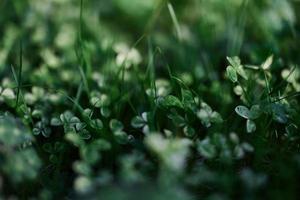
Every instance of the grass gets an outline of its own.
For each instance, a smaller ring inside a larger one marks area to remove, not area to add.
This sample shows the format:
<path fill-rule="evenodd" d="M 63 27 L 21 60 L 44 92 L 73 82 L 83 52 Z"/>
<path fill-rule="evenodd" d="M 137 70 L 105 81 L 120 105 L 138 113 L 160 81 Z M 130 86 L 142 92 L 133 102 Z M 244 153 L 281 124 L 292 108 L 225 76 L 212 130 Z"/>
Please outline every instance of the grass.
<path fill-rule="evenodd" d="M 195 1 L 166 0 L 140 1 L 129 0 L 101 1 L 39 1 L 27 0 L 20 2 L 5 1 L 1 3 L 0 34 L 0 199 L 14 198 L 21 199 L 96 199 L 101 197 L 105 199 L 136 199 L 142 196 L 146 199 L 165 199 L 169 198 L 181 200 L 206 199 L 298 199 L 300 167 L 299 140 L 300 115 L 299 96 L 300 87 L 299 50 L 296 44 L 299 37 L 299 3 L 292 1 Z"/>

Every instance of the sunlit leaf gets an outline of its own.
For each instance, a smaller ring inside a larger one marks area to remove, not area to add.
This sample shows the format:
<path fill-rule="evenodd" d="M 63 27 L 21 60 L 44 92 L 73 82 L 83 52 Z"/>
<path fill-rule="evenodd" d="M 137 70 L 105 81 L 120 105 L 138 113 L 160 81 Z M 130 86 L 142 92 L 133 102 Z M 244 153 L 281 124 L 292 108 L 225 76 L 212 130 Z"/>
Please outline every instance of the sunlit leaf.
<path fill-rule="evenodd" d="M 250 111 L 247 107 L 240 105 L 239 107 L 238 105 L 235 109 L 235 112 L 242 117 L 246 119 L 249 119 L 251 115 L 250 112 Z"/>
<path fill-rule="evenodd" d="M 163 106 L 168 107 L 174 107 L 183 108 L 183 106 L 180 100 L 176 97 L 172 95 L 167 95 L 169 96 L 164 97 L 163 102 Z"/>
<path fill-rule="evenodd" d="M 119 121 L 115 119 L 112 119 L 109 124 L 110 127 L 113 132 L 115 132 L 122 131 L 124 127 L 122 123 L 122 122 Z"/>
<path fill-rule="evenodd" d="M 249 119 L 248 118 L 246 125 L 248 134 L 249 133 L 251 133 L 255 131 L 256 130 L 256 126 L 255 122 Z"/>
<path fill-rule="evenodd" d="M 269 69 L 271 65 L 273 62 L 273 55 L 272 55 L 268 57 L 261 66 L 264 70 L 265 70 Z"/>
<path fill-rule="evenodd" d="M 228 66 L 226 69 L 226 73 L 228 78 L 234 83 L 237 82 L 238 79 L 236 70 L 231 66 Z"/>

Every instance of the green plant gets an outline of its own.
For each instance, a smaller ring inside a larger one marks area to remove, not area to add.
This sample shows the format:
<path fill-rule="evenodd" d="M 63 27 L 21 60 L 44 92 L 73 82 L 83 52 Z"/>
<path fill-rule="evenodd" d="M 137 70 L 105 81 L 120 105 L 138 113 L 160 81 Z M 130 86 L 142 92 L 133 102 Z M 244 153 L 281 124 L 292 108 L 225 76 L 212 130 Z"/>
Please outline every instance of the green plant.
<path fill-rule="evenodd" d="M 299 2 L 287 0 L 192 0 L 188 1 L 178 0 L 78 0 L 32 0 L 12 1 L 0 0 L 0 199 L 126 199 L 130 200 L 140 198 L 152 200 L 176 199 L 180 200 L 211 199 L 297 199 L 300 173 L 300 120 L 299 91 L 300 87 L 299 52 Z"/>

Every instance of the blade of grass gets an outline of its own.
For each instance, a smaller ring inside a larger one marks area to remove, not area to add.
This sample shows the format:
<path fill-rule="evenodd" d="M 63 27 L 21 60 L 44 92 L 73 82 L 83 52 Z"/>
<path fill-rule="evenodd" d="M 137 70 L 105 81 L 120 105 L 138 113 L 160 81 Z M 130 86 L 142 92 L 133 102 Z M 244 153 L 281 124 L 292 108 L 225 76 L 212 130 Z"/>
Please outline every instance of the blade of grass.
<path fill-rule="evenodd" d="M 287 96 L 284 96 L 273 101 L 270 103 L 275 103 L 285 99 L 293 98 L 299 96 L 300 96 L 300 90 L 299 92 L 295 92 L 291 94 L 285 95 Z"/>
<path fill-rule="evenodd" d="M 286 78 L 281 81 L 269 94 L 270 95 L 274 93 L 278 89 L 286 82 L 284 81 L 287 81 L 294 72 L 297 67 L 297 65 L 294 65 L 294 66 L 289 73 Z"/>
<path fill-rule="evenodd" d="M 89 96 L 90 95 L 88 82 L 87 77 L 86 75 L 87 71 L 91 71 L 91 69 L 87 70 L 84 70 L 84 61 L 83 50 L 84 52 L 82 35 L 83 25 L 83 0 L 80 0 L 80 7 L 79 22 L 78 39 L 79 37 L 78 45 L 75 49 L 75 52 L 77 57 L 78 63 L 79 61 L 78 69 L 80 73 L 81 79 L 82 80 L 80 84 L 76 93 L 76 102 L 78 103 L 80 100 L 83 88 L 86 92 L 87 96 Z M 83 86 L 80 85 L 84 84 L 83 85 Z M 74 107 L 73 108 L 74 110 Z"/>
<path fill-rule="evenodd" d="M 19 90 L 19 99 L 21 99 L 24 106 L 25 106 L 26 110 L 30 110 L 29 109 L 22 94 L 21 86 L 17 86 L 17 90 Z M 18 77 L 16 72 L 13 66 L 14 65 L 11 65 L 11 69 L 13 74 L 14 79 L 17 85 L 19 85 Z M 32 124 L 32 126 L 34 125 L 33 120 L 31 116 L 32 115 L 29 115 L 29 119 L 31 124 Z M 16 102 L 15 110 L 16 109 L 18 109 L 19 103 Z"/>
<path fill-rule="evenodd" d="M 231 26 L 236 26 L 230 31 L 234 31 L 232 33 L 233 37 L 232 35 L 233 40 L 230 40 L 227 49 L 227 55 L 239 55 L 243 40 L 244 36 L 246 22 L 248 14 L 248 0 L 243 0 L 239 10 L 240 11 L 239 16 L 240 17 L 232 16 L 230 21 L 232 22 Z"/>
<path fill-rule="evenodd" d="M 171 3 L 169 2 L 168 1 L 167 5 L 171 18 L 175 28 L 178 40 L 181 41 L 182 39 L 182 35 L 178 20 L 175 13 L 174 9 Z"/>
<path fill-rule="evenodd" d="M 160 2 L 159 0 L 152 16 L 147 23 L 145 27 L 144 33 L 147 35 L 149 35 L 152 30 L 153 27 L 161 12 L 165 5 L 167 1 L 168 0 L 160 0 Z"/>
<path fill-rule="evenodd" d="M 157 104 L 155 103 L 157 95 L 155 79 L 155 73 L 154 60 L 155 52 L 153 52 L 153 47 L 152 42 L 150 37 L 148 37 L 148 63 L 149 75 L 150 87 L 151 91 L 154 91 L 154 96 L 150 95 L 150 109 L 154 112 L 150 112 L 150 125 L 149 127 L 151 131 L 155 131 L 156 127 L 157 127 L 155 123 L 155 115 L 157 107 Z"/>
<path fill-rule="evenodd" d="M 22 82 L 22 68 L 23 64 L 22 60 L 23 52 L 22 44 L 22 40 L 20 40 L 19 49 L 19 66 L 18 77 L 15 76 L 15 72 L 14 74 L 17 85 L 17 94 L 15 107 L 17 108 L 18 106 L 20 91 L 21 86 Z"/>
<path fill-rule="evenodd" d="M 76 102 L 78 103 L 80 99 L 82 92 L 83 83 L 81 82 L 79 85 L 78 89 L 77 90 L 75 101 Z M 73 110 L 74 112 L 76 108 L 74 103 L 72 111 Z"/>
<path fill-rule="evenodd" d="M 130 50 L 126 53 L 125 58 L 122 64 L 121 65 L 120 69 L 118 70 L 114 80 L 114 82 L 118 82 L 118 78 L 121 72 L 121 82 L 119 86 L 120 96 L 122 97 L 124 95 L 125 79 L 125 65 L 128 58 L 128 55 L 130 51 L 134 48 L 144 39 L 145 35 L 144 33 L 131 47 Z M 119 115 L 120 113 L 120 104 L 117 105 L 117 111 Z"/>

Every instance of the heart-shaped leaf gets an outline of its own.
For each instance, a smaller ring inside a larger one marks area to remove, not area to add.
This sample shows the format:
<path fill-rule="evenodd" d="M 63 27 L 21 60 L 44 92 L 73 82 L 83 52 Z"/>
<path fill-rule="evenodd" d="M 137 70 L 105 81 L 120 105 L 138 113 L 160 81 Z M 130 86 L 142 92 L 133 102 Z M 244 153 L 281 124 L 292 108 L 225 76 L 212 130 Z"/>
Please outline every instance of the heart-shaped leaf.
<path fill-rule="evenodd" d="M 98 97 L 92 97 L 90 100 L 91 105 L 97 108 L 100 108 L 102 104 L 101 101 L 102 100 Z"/>
<path fill-rule="evenodd" d="M 226 57 L 232 67 L 236 69 L 241 65 L 241 61 L 240 61 L 239 57 L 235 56 L 233 57 Z"/>
<path fill-rule="evenodd" d="M 182 102 L 184 106 L 188 108 L 193 108 L 191 107 L 195 104 L 194 97 L 191 91 L 190 90 L 182 89 L 181 92 L 182 98 Z"/>
<path fill-rule="evenodd" d="M 209 138 L 206 138 L 200 142 L 198 142 L 198 150 L 202 156 L 204 156 L 206 158 L 210 159 L 215 157 L 217 152 L 216 153 L 216 149 L 215 147 L 211 142 Z"/>
<path fill-rule="evenodd" d="M 167 95 L 169 96 L 164 97 L 163 102 L 162 101 L 163 106 L 168 107 L 174 107 L 183 108 L 183 106 L 180 100 L 176 97 L 172 95 Z"/>
<path fill-rule="evenodd" d="M 264 70 L 265 70 L 269 69 L 271 65 L 273 62 L 273 55 L 272 55 L 268 57 L 261 66 Z"/>
<path fill-rule="evenodd" d="M 184 134 L 188 137 L 193 137 L 195 134 L 195 129 L 193 127 L 189 126 L 185 126 L 183 129 Z"/>
<path fill-rule="evenodd" d="M 59 126 L 63 124 L 61 120 L 57 118 L 52 118 L 50 124 L 53 126 Z"/>
<path fill-rule="evenodd" d="M 91 136 L 87 130 L 84 129 L 78 133 L 80 137 L 81 138 L 87 140 L 91 138 Z"/>
<path fill-rule="evenodd" d="M 50 143 L 46 143 L 42 146 L 43 148 L 43 150 L 49 153 L 52 153 L 53 152 L 53 148 L 51 144 Z"/>
<path fill-rule="evenodd" d="M 110 127 L 113 132 L 117 132 L 123 130 L 124 126 L 123 126 L 122 122 L 119 121 L 115 119 L 112 119 L 109 124 Z"/>
<path fill-rule="evenodd" d="M 95 120 L 91 120 L 91 124 L 90 124 L 92 128 L 97 129 L 102 129 L 103 128 L 103 124 L 101 120 L 99 119 L 93 119 Z"/>
<path fill-rule="evenodd" d="M 138 116 L 134 117 L 131 121 L 131 123 L 132 127 L 137 128 L 142 128 L 146 123 L 142 117 Z"/>
<path fill-rule="evenodd" d="M 247 107 L 241 105 L 239 106 L 238 106 L 235 108 L 235 112 L 242 117 L 246 119 L 249 119 L 251 116 L 250 111 Z"/>
<path fill-rule="evenodd" d="M 126 144 L 128 140 L 128 134 L 127 136 L 126 132 L 122 131 L 117 131 L 113 133 L 115 134 L 114 135 L 116 139 L 116 141 L 120 144 Z"/>
<path fill-rule="evenodd" d="M 238 79 L 236 70 L 231 66 L 228 66 L 226 69 L 226 74 L 229 79 L 234 83 L 237 82 Z"/>
<path fill-rule="evenodd" d="M 83 115 L 89 118 L 91 118 L 92 114 L 93 116 L 93 111 L 90 109 L 88 108 L 83 111 Z"/>
<path fill-rule="evenodd" d="M 110 116 L 111 112 L 109 108 L 107 107 L 101 107 L 100 111 L 102 116 L 106 117 L 106 118 Z"/>
<path fill-rule="evenodd" d="M 253 105 L 250 110 L 250 119 L 253 119 L 251 120 L 256 119 L 261 115 L 262 112 L 261 109 L 259 105 Z"/>

